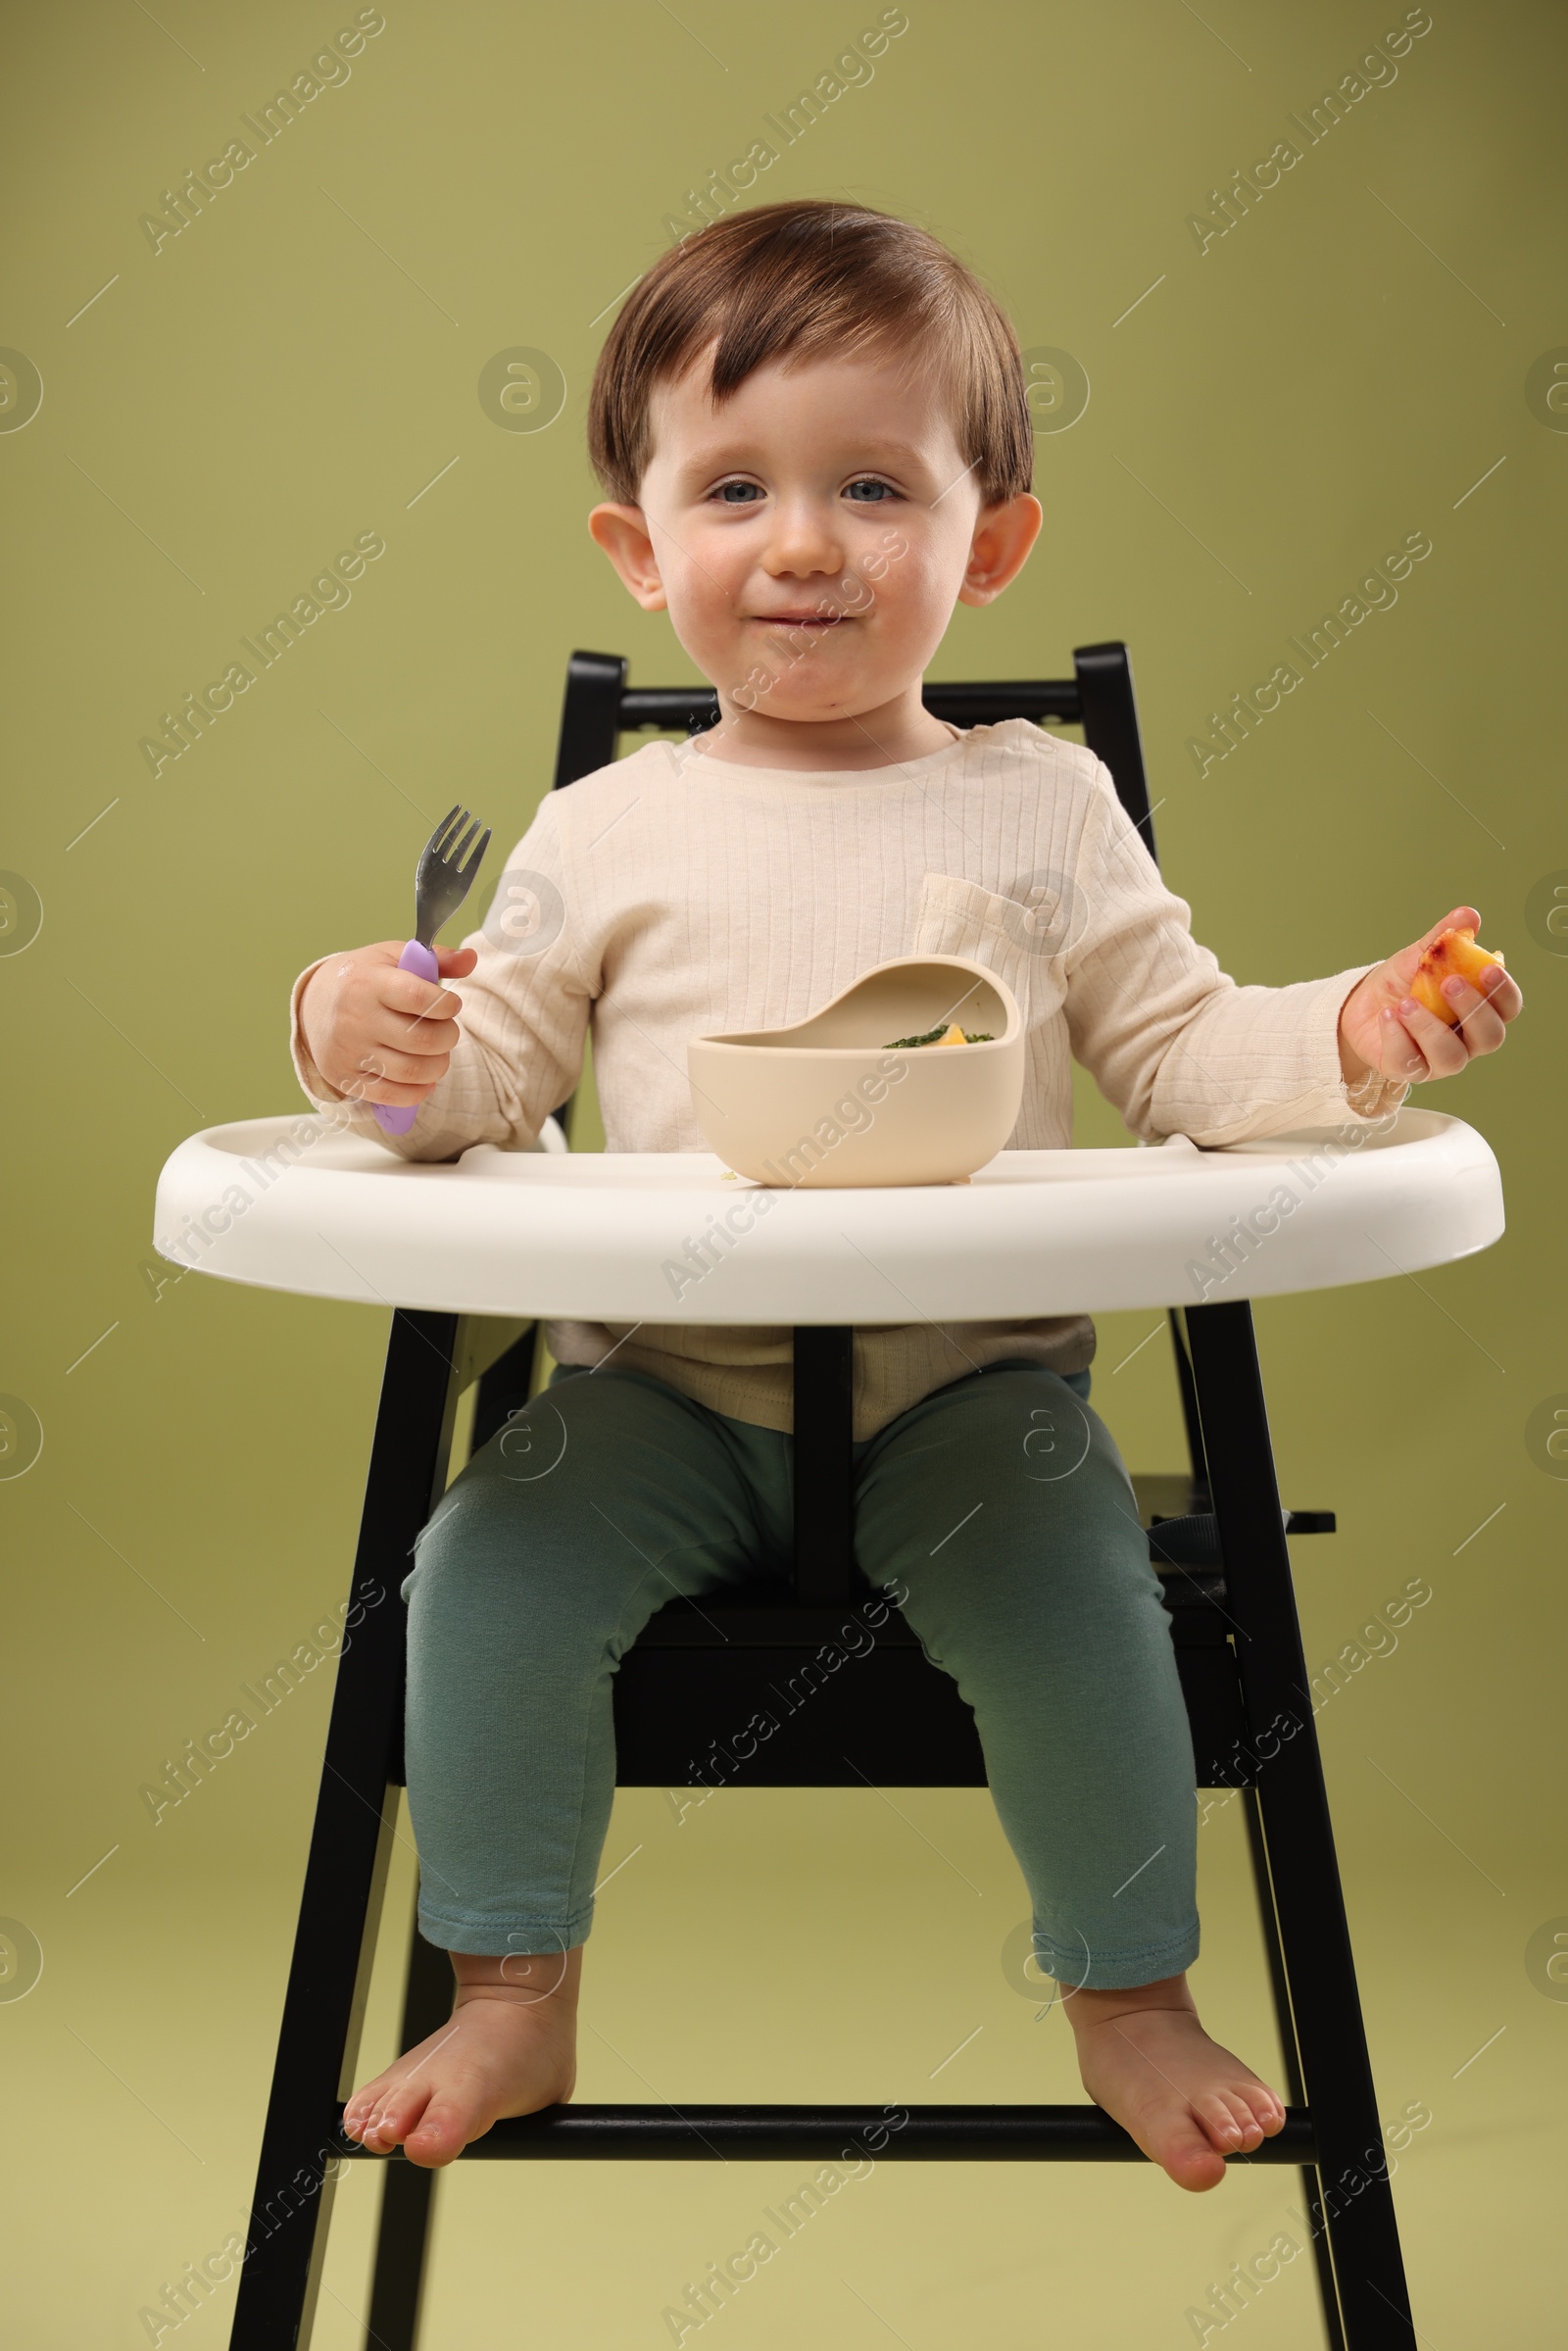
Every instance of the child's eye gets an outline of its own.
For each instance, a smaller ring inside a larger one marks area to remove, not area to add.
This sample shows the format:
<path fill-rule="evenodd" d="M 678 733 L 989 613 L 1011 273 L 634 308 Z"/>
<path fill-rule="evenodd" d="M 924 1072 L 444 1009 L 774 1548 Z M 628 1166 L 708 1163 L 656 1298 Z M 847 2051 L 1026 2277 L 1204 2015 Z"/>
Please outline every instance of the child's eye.
<path fill-rule="evenodd" d="M 711 495 L 720 502 L 741 505 L 755 502 L 754 497 L 761 497 L 760 486 L 748 481 L 737 480 L 722 483 Z"/>
<path fill-rule="evenodd" d="M 898 496 L 891 485 L 874 477 L 860 477 L 848 484 L 845 493 L 854 503 L 887 503 Z M 857 496 L 860 491 L 880 494 L 869 497 Z"/>

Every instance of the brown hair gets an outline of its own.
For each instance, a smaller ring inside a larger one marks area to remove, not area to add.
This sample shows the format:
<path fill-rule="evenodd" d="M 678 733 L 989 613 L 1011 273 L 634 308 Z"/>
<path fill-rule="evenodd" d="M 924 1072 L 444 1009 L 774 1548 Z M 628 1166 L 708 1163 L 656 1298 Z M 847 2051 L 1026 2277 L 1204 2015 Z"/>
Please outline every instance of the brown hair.
<path fill-rule="evenodd" d="M 912 223 L 859 205 L 805 198 L 756 207 L 709 225 L 662 255 L 637 283 L 603 346 L 589 394 L 588 445 L 595 471 L 612 500 L 634 505 L 652 453 L 649 401 L 656 385 L 675 377 L 716 337 L 710 392 L 719 405 L 761 366 L 789 355 L 799 361 L 870 352 L 901 353 L 931 367 L 949 406 L 960 453 L 975 473 L 983 504 L 996 504 L 1031 487 L 1035 444 L 1017 338 L 1004 311 L 971 270 L 932 234 Z"/>

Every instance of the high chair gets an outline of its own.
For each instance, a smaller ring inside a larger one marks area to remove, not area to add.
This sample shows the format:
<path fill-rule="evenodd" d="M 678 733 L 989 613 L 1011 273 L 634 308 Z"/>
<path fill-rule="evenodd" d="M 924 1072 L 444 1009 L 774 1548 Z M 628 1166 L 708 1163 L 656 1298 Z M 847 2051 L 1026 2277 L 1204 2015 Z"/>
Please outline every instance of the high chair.
<path fill-rule="evenodd" d="M 1243 2162 L 1298 2165 L 1330 2351 L 1415 2344 L 1396 2219 L 1296 1610 L 1287 1535 L 1332 1532 L 1333 1514 L 1280 1508 L 1250 1305 L 1246 1298 L 1168 1313 L 1190 1459 L 1186 1475 L 1134 1480 L 1169 1614 L 1202 1788 L 1241 1791 L 1281 2048 L 1287 2125 Z M 325 2250 L 335 2158 L 385 2163 L 367 2351 L 414 2351 L 435 2175 L 396 2156 L 377 2158 L 343 2136 L 401 1788 L 405 1611 L 397 1592 L 414 1541 L 446 1488 L 459 1398 L 477 1381 L 471 1443 L 477 1450 L 535 1391 L 538 1327 L 400 1306 L 394 1310 L 352 1587 L 386 1592 L 341 1655 L 230 2345 L 233 2351 L 289 2351 L 308 2342 Z M 817 1324 L 795 1329 L 795 1568 L 793 1588 L 663 1606 L 621 1663 L 614 1697 L 620 1785 L 698 1787 L 701 1764 L 871 1595 L 853 1564 L 850 1329 Z M 749 1786 L 984 1786 L 974 1718 L 895 1609 L 853 1673 L 825 1683 L 745 1765 Z M 569 2105 L 495 2126 L 462 2160 L 827 2158 L 884 2114 L 862 2106 Z M 1116 642 L 1076 650 L 1072 680 L 926 685 L 926 708 L 963 726 L 1016 717 L 1080 725 L 1152 852 L 1153 837 L 1128 653 Z M 1130 2137 L 1095 2105 L 912 2105 L 879 2150 L 884 2160 L 1144 2161 Z M 610 763 L 625 731 L 698 729 L 718 719 L 710 689 L 628 687 L 621 658 L 578 652 L 569 661 L 555 786 Z M 399 2049 L 434 2031 L 451 2013 L 450 1959 L 412 1932 Z"/>

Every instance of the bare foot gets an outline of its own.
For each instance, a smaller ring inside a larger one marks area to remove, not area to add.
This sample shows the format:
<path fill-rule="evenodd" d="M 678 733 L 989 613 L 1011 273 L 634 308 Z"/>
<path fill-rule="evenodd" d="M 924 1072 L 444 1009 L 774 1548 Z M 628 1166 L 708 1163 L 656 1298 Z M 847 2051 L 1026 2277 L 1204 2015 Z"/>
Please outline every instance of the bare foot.
<path fill-rule="evenodd" d="M 567 1953 L 534 1957 L 451 1954 L 458 1981 L 452 2019 L 356 2092 L 345 2107 L 344 2131 L 373 2153 L 385 2153 L 400 2142 L 408 2159 L 428 2169 L 446 2165 L 501 2118 L 522 2115 L 569 2099 L 575 2079 L 575 2024 L 582 1952 L 580 1944 Z"/>
<path fill-rule="evenodd" d="M 1284 2127 L 1285 2109 L 1279 2098 L 1243 2063 L 1203 2032 L 1184 1975 L 1126 1991 L 1062 1987 L 1065 2011 L 1074 2028 L 1082 2082 L 1091 2098 L 1125 2128 L 1143 2151 L 1178 2184 L 1195 2192 L 1212 2188 L 1224 2178 L 1226 2154 L 1250 2153 Z"/>

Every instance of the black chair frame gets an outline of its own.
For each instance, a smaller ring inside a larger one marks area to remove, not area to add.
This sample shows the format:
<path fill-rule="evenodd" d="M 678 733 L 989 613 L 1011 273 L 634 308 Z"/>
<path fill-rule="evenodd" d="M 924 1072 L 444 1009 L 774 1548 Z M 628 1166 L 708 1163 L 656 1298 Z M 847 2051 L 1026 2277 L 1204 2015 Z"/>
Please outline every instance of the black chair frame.
<path fill-rule="evenodd" d="M 1293 1590 L 1287 1535 L 1333 1531 L 1333 1513 L 1281 1510 L 1250 1305 L 1243 1301 L 1173 1308 L 1169 1317 L 1191 1461 L 1184 1477 L 1135 1479 L 1169 1614 L 1201 1787 L 1241 1791 L 1283 2058 L 1286 2128 L 1244 2161 L 1299 2166 L 1329 2351 L 1410 2351 L 1413 2328 Z M 352 1641 L 341 1654 L 230 2342 L 231 2351 L 291 2351 L 308 2343 L 324 2259 L 333 2185 L 343 2160 L 385 2164 L 367 2351 L 416 2351 L 435 2175 L 401 2156 L 373 2157 L 344 2133 L 403 1779 L 404 1616 L 396 1591 L 414 1541 L 446 1488 L 459 1399 L 477 1381 L 471 1446 L 476 1450 L 535 1391 L 539 1332 L 481 1318 L 394 1310 L 351 1589 Z M 871 1595 L 853 1561 L 850 1329 L 802 1326 L 795 1331 L 795 1569 L 793 1586 L 723 1605 L 673 1600 L 655 1616 L 616 1675 L 617 1778 L 621 1785 L 709 1786 L 724 1744 Z M 1145 2161 L 1130 2136 L 1096 2106 L 912 2105 L 892 2134 L 881 2107 L 570 2104 L 495 2126 L 462 2159 L 828 2159 L 852 2132 L 870 2132 L 883 2160 Z M 972 1714 L 895 1610 L 850 1675 L 822 1684 L 743 1767 L 748 1786 L 984 1786 L 984 1765 Z M 925 707 L 962 726 L 1021 717 L 1081 725 L 1153 854 L 1142 744 L 1126 647 L 1116 642 L 1075 650 L 1072 680 L 925 685 Z M 719 715 L 710 688 L 629 688 L 620 657 L 578 652 L 569 661 L 555 785 L 562 788 L 612 760 L 627 730 L 699 731 Z M 451 1961 L 412 1931 L 400 2047 L 420 2040 L 451 2013 Z"/>

